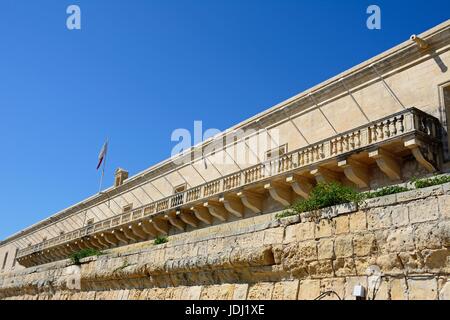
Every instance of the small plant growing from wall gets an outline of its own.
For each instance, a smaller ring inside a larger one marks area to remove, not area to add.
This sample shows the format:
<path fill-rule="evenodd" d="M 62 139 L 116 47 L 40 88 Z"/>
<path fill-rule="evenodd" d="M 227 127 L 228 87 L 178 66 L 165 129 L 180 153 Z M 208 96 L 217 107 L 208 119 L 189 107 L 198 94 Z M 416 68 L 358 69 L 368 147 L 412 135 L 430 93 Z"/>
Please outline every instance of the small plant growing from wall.
<path fill-rule="evenodd" d="M 424 179 L 413 179 L 412 181 L 414 185 L 417 189 L 425 188 L 437 185 L 445 184 L 450 182 L 450 176 L 446 175 L 442 176 L 440 176 L 432 178 Z"/>
<path fill-rule="evenodd" d="M 364 194 L 367 199 L 369 199 L 390 195 L 405 192 L 410 191 L 410 189 L 406 187 L 400 186 L 390 186 L 382 188 L 376 191 L 368 192 Z"/>
<path fill-rule="evenodd" d="M 312 212 L 321 209 L 337 205 L 349 203 L 360 203 L 365 199 L 365 195 L 349 187 L 336 182 L 332 182 L 328 183 L 319 183 L 312 191 L 309 198 L 304 200 L 299 200 L 285 211 L 276 217 L 281 218 L 291 216 L 305 212 Z"/>
<path fill-rule="evenodd" d="M 90 248 L 86 248 L 76 252 L 70 255 L 70 258 L 71 260 L 74 264 L 79 265 L 81 259 L 92 256 L 98 256 L 104 254 L 100 251 L 95 249 Z"/>
<path fill-rule="evenodd" d="M 283 218 L 296 215 L 305 212 L 313 212 L 324 208 L 347 203 L 352 203 L 361 204 L 364 200 L 400 193 L 413 190 L 404 186 L 388 186 L 375 191 L 361 193 L 349 187 L 336 182 L 332 182 L 330 183 L 319 183 L 312 191 L 309 198 L 305 200 L 299 200 L 283 212 L 277 215 L 277 218 Z M 446 183 L 450 183 L 450 175 L 444 175 L 425 179 L 413 179 L 411 181 L 416 189 L 425 188 Z"/>
<path fill-rule="evenodd" d="M 154 245 L 158 245 L 163 244 L 168 242 L 168 238 L 167 237 L 159 236 L 157 237 L 156 237 L 154 241 Z"/>

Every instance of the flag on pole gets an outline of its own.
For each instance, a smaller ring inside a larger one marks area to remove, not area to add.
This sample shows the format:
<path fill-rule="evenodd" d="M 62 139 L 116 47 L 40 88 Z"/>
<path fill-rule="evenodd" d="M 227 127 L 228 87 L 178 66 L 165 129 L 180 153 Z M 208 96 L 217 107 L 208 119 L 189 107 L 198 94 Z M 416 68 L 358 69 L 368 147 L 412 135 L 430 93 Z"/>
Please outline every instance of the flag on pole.
<path fill-rule="evenodd" d="M 98 159 L 98 164 L 96 169 L 98 170 L 103 162 L 106 156 L 107 151 L 108 147 L 108 142 L 106 141 L 103 146 L 99 154 Z"/>

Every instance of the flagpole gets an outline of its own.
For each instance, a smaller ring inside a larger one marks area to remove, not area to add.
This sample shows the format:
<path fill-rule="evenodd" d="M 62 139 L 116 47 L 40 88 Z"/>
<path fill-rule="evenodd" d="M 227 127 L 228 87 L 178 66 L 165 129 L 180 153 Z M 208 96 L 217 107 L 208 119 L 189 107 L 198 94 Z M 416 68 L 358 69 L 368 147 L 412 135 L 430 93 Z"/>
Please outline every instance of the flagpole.
<path fill-rule="evenodd" d="M 99 191 L 99 193 L 101 193 L 102 185 L 105 171 L 105 167 L 107 158 L 108 150 L 107 150 L 109 146 L 109 139 L 107 139 L 106 142 L 106 150 L 102 166 L 102 172 L 100 180 Z"/>

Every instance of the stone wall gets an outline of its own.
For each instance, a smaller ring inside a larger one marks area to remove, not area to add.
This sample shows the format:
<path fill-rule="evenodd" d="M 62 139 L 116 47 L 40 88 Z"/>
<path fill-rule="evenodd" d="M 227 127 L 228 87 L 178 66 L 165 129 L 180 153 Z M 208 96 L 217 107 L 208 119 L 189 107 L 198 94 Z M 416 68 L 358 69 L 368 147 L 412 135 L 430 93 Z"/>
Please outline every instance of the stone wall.
<path fill-rule="evenodd" d="M 414 300 L 419 299 L 450 300 L 450 285 L 448 281 L 450 269 L 450 184 L 368 200 L 358 207 L 350 205 L 323 210 L 318 214 L 305 214 L 278 220 L 273 213 L 172 236 L 166 244 L 155 246 L 149 242 L 111 250 L 104 255 L 84 259 L 81 266 L 72 266 L 68 260 L 18 271 L 0 276 L 0 298 L 5 299 L 247 299 L 314 299 L 324 292 L 333 291 L 342 299 L 354 299 L 351 292 L 356 284 L 364 285 L 368 292 L 368 299 Z M 334 293 L 324 299 L 338 299 Z"/>

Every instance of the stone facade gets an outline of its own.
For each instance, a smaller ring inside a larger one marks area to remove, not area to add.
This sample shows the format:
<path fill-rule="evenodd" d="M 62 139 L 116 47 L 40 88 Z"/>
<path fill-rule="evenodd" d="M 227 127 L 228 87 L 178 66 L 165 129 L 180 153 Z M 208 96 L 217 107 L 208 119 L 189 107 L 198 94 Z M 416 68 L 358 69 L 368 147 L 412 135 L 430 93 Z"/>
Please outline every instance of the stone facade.
<path fill-rule="evenodd" d="M 450 296 L 449 274 L 450 270 L 450 217 L 449 212 L 450 184 L 368 200 L 358 206 L 343 206 L 322 210 L 320 219 L 311 221 L 308 213 L 281 219 L 270 214 L 210 227 L 190 233 L 170 236 L 168 243 L 156 246 L 151 241 L 105 251 L 105 255 L 83 259 L 81 266 L 75 266 L 66 260 L 29 268 L 0 276 L 0 299 L 33 299 L 37 300 L 56 299 L 134 299 L 253 300 L 278 300 L 315 299 L 324 292 L 333 291 L 334 295 L 325 295 L 325 299 L 355 299 L 352 295 L 354 285 L 363 285 L 367 291 L 367 299 L 418 300 L 448 300 Z"/>
<path fill-rule="evenodd" d="M 256 152 L 256 157 L 264 161 L 267 149 L 261 148 L 252 152 L 245 145 L 255 145 L 258 139 L 269 140 L 268 133 L 278 133 L 280 145 L 285 145 L 288 152 L 300 150 L 298 162 L 302 165 L 301 179 L 297 181 L 291 177 L 290 183 L 297 196 L 305 196 L 309 189 L 307 181 L 340 176 L 341 181 L 361 189 L 376 188 L 427 174 L 440 157 L 443 153 L 435 151 L 429 140 L 419 141 L 423 134 L 411 137 L 410 141 L 402 141 L 400 118 L 393 116 L 413 106 L 438 120 L 443 130 L 439 135 L 444 153 L 444 161 L 439 167 L 444 170 L 449 168 L 447 124 L 450 112 L 450 80 L 448 70 L 450 63 L 450 25 L 448 20 L 418 36 L 429 44 L 424 50 L 413 41 L 409 40 L 341 74 L 287 100 L 262 113 L 235 126 L 223 134 L 224 139 L 230 138 L 234 129 L 259 130 L 256 134 L 250 134 L 237 140 L 234 146 L 244 148 L 249 156 Z M 93 221 L 93 228 L 102 227 L 108 219 L 114 219 L 123 214 L 125 208 L 147 208 L 155 214 L 163 214 L 163 218 L 176 226 L 166 231 L 171 235 L 195 229 L 189 225 L 182 231 L 184 225 L 172 216 L 180 198 L 201 200 L 200 206 L 209 200 L 220 201 L 220 192 L 217 188 L 221 183 L 235 193 L 240 193 L 235 187 L 244 187 L 245 178 L 258 173 L 253 163 L 241 163 L 242 170 L 232 161 L 205 168 L 204 161 L 209 163 L 233 153 L 233 149 L 228 146 L 213 152 L 206 152 L 204 157 L 190 153 L 184 156 L 193 160 L 183 164 L 176 164 L 169 159 L 125 180 L 119 185 L 110 188 L 23 230 L 0 242 L 0 271 L 17 270 L 36 263 L 18 262 L 15 257 L 27 255 L 26 251 L 43 253 L 45 259 L 53 255 L 58 256 L 58 252 L 39 252 L 41 247 L 51 248 L 53 243 L 62 240 L 78 240 L 77 236 L 71 237 L 71 233 L 86 228 L 86 221 Z M 269 183 L 260 210 L 265 213 L 280 210 L 292 197 L 283 197 Z M 397 135 L 402 144 L 381 146 L 376 143 L 377 139 L 389 142 L 391 134 Z M 189 189 L 179 198 L 174 198 L 174 187 L 187 182 Z M 345 151 L 356 139 L 363 138 L 364 145 L 359 148 Z M 426 135 L 431 135 L 424 121 L 418 121 L 414 131 L 421 131 L 425 126 Z M 245 208 L 245 216 L 254 215 L 258 208 Z M 352 221 L 348 228 L 361 228 L 357 221 Z M 224 198 L 224 204 L 232 208 L 234 203 Z M 331 171 L 341 175 L 324 175 L 331 166 Z M 216 182 L 220 175 L 228 178 L 222 182 Z M 142 232 L 139 226 L 132 226 L 138 233 Z M 261 185 L 250 191 L 256 192 L 265 185 Z M 215 211 L 214 206 L 209 205 L 208 210 Z M 189 210 L 195 206 L 188 205 L 184 210 Z M 187 219 L 194 225 L 199 221 Z M 326 154 L 326 158 L 318 158 L 322 153 Z M 235 218 L 231 213 L 228 222 Z M 385 147 L 392 150 L 386 153 Z M 397 149 L 399 154 L 392 154 Z M 382 147 L 376 150 L 371 147 Z"/>

